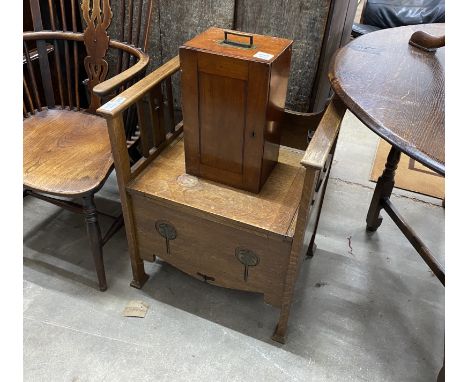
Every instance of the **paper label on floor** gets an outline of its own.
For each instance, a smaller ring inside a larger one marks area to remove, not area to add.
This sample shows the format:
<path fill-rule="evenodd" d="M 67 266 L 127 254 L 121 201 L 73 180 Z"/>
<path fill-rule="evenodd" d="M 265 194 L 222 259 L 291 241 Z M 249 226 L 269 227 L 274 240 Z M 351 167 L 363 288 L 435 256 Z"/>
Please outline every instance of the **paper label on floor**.
<path fill-rule="evenodd" d="M 122 313 L 123 316 L 130 317 L 137 317 L 144 318 L 146 314 L 149 307 L 150 306 L 142 301 L 136 300 L 131 300 L 127 305 Z"/>

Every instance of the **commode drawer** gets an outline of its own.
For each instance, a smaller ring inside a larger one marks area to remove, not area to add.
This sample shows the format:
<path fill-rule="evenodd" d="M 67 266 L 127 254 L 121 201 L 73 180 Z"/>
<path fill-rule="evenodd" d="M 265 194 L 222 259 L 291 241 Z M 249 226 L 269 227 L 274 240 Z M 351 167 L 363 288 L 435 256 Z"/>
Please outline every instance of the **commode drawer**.
<path fill-rule="evenodd" d="M 148 261 L 154 261 L 156 256 L 185 272 L 201 280 L 224 287 L 265 293 L 265 301 L 278 307 L 286 273 L 291 246 L 291 242 L 270 238 L 248 230 L 205 218 L 199 211 L 188 209 L 184 211 L 172 204 L 169 209 L 162 203 L 143 196 L 133 195 L 132 199 L 135 212 L 136 237 L 141 258 Z"/>

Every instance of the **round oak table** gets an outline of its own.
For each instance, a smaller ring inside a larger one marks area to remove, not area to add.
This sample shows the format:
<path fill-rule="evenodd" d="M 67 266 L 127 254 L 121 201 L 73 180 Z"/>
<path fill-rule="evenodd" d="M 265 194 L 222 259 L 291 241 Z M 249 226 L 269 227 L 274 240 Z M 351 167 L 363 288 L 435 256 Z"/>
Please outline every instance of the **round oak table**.
<path fill-rule="evenodd" d="M 352 41 L 337 52 L 332 60 L 329 76 L 333 90 L 350 111 L 354 114 L 371 130 L 392 145 L 383 173 L 378 180 L 367 216 L 367 230 L 375 232 L 382 222 L 380 212 L 383 208 L 398 226 L 441 282 L 445 284 L 445 272 L 443 268 L 391 203 L 390 198 L 394 184 L 395 172 L 402 152 L 441 175 L 445 176 L 445 46 L 430 52 L 408 43 L 415 31 L 422 31 L 434 36 L 443 36 L 445 32 L 445 24 L 426 24 L 387 29 L 367 34 Z"/>
<path fill-rule="evenodd" d="M 445 24 L 427 24 L 387 29 L 367 34 L 352 41 L 337 52 L 332 60 L 329 76 L 333 90 L 346 107 L 352 112 L 370 129 L 392 145 L 384 170 L 378 180 L 366 218 L 368 232 L 377 230 L 383 220 L 379 212 L 384 209 L 410 242 L 441 282 L 445 286 L 445 270 L 395 208 L 390 199 L 394 183 L 395 172 L 402 152 L 436 172 L 445 176 L 445 72 L 445 46 Z M 438 375 L 438 381 L 444 380 L 444 366 Z"/>

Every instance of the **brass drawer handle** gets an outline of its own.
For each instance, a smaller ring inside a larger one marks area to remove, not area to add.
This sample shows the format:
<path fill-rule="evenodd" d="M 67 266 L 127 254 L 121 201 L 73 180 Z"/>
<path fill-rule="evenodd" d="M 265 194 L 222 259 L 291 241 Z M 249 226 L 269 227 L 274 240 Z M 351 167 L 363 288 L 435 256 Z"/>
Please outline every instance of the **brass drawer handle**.
<path fill-rule="evenodd" d="M 175 228 L 172 224 L 167 221 L 161 220 L 157 220 L 155 223 L 155 227 L 158 232 L 166 241 L 166 252 L 169 256 L 170 254 L 170 243 L 169 245 L 170 240 L 174 240 L 177 236 L 177 232 Z"/>
<path fill-rule="evenodd" d="M 235 250 L 235 255 L 239 262 L 244 265 L 244 281 L 247 282 L 248 278 L 248 268 L 251 267 L 255 266 L 259 264 L 259 259 L 257 255 L 252 251 L 246 248 L 241 247 L 237 247 Z"/>

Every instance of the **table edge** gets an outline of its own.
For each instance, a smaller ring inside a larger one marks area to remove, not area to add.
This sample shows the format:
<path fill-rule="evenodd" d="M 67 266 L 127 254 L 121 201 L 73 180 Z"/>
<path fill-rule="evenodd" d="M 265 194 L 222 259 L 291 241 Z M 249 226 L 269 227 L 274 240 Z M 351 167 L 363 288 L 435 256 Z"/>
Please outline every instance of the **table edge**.
<path fill-rule="evenodd" d="M 346 46 L 337 50 L 332 57 L 329 69 L 328 77 L 334 91 L 350 111 L 367 127 L 383 139 L 393 146 L 396 146 L 399 150 L 413 159 L 421 163 L 437 173 L 441 175 L 445 176 L 445 165 L 419 150 L 415 148 L 413 150 L 408 144 L 408 142 L 402 139 L 380 124 L 360 107 L 343 89 L 336 77 L 336 59 Z"/>

